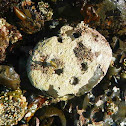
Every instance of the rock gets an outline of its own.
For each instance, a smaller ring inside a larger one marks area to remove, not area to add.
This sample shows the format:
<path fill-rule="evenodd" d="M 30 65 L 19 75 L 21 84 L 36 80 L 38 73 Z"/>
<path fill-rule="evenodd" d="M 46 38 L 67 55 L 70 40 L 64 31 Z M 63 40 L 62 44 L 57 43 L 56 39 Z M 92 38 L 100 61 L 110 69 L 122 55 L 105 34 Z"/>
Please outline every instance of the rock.
<path fill-rule="evenodd" d="M 112 56 L 112 51 L 110 47 L 108 42 L 106 40 L 100 33 L 93 29 L 88 27 L 83 22 L 79 24 L 74 28 L 70 26 L 64 26 L 60 29 L 60 33 L 59 37 L 55 36 L 54 36 L 43 41 L 38 43 L 34 49 L 33 54 L 29 59 L 28 62 L 28 68 L 27 70 L 29 78 L 32 84 L 37 88 L 43 91 L 46 91 L 47 93 L 55 98 L 63 98 L 68 99 L 72 97 L 81 95 L 90 90 L 96 85 L 100 82 L 105 75 L 109 66 Z"/>
<path fill-rule="evenodd" d="M 53 15 L 52 9 L 51 9 L 49 4 L 42 1 L 38 2 L 36 7 L 36 3 L 35 3 L 30 0 L 28 1 L 22 1 L 18 7 L 14 7 L 14 9 L 15 15 L 20 19 L 16 22 L 19 24 L 21 30 L 22 30 L 28 34 L 32 34 L 37 32 L 43 29 L 45 22 L 50 20 L 52 19 L 52 15 Z"/>
<path fill-rule="evenodd" d="M 25 113 L 25 111 L 27 108 L 27 104 L 26 99 L 22 94 L 21 90 L 17 90 L 9 92 L 8 92 L 1 94 L 0 95 L 1 95 L 0 98 L 0 125 L 16 125 L 18 122 L 19 121 L 22 119 Z"/>
<path fill-rule="evenodd" d="M 6 22 L 6 20 L 2 18 L 0 18 L 0 62 L 4 61 L 6 56 L 5 52 L 6 54 L 6 49 L 9 45 L 9 41 L 10 42 L 13 44 L 19 40 L 22 39 L 22 35 L 21 34 L 17 29 L 16 27 Z"/>
<path fill-rule="evenodd" d="M 19 75 L 15 72 L 14 68 L 6 65 L 0 65 L 0 84 L 6 86 L 7 88 L 11 88 L 11 89 L 15 90 L 20 87 L 20 79 Z"/>

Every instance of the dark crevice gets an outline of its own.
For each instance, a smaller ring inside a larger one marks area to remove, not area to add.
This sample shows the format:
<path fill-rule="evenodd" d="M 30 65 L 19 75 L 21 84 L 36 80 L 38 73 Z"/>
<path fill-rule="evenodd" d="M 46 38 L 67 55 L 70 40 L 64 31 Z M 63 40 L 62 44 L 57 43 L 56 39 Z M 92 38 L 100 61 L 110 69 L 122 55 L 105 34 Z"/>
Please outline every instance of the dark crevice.
<path fill-rule="evenodd" d="M 85 63 L 81 63 L 81 69 L 84 71 L 86 71 L 88 68 L 86 61 Z"/>
<path fill-rule="evenodd" d="M 93 118 L 95 121 L 96 122 L 98 122 L 103 121 L 104 113 L 101 111 L 97 111 L 99 112 L 94 113 Z"/>
<path fill-rule="evenodd" d="M 73 33 L 73 35 L 75 38 L 79 38 L 81 35 L 81 33 L 77 32 L 78 33 Z"/>
<path fill-rule="evenodd" d="M 77 85 L 79 83 L 79 79 L 77 77 L 73 77 L 73 80 L 72 85 Z"/>
<path fill-rule="evenodd" d="M 55 74 L 61 75 L 63 73 L 63 69 L 56 69 L 55 72 Z"/>
<path fill-rule="evenodd" d="M 59 36 L 58 41 L 59 43 L 63 43 L 62 40 L 61 36 L 60 38 Z"/>

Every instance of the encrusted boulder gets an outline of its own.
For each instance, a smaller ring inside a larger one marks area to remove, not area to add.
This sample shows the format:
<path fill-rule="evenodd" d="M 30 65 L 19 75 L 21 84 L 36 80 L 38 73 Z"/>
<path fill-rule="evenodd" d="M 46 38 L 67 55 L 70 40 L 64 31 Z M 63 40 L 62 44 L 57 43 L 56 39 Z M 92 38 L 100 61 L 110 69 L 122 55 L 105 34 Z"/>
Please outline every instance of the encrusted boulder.
<path fill-rule="evenodd" d="M 60 29 L 60 33 L 58 37 L 54 36 L 38 43 L 34 49 L 33 54 L 29 59 L 28 64 L 28 68 L 27 70 L 29 78 L 32 84 L 37 88 L 41 90 L 46 92 L 53 97 L 58 98 L 64 98 L 68 99 L 72 97 L 81 95 L 90 90 L 97 84 L 100 82 L 105 75 L 111 61 L 112 55 L 112 51 L 106 39 L 97 31 L 87 26 L 86 26 L 83 22 L 79 24 L 74 28 L 68 25 L 64 26 Z"/>

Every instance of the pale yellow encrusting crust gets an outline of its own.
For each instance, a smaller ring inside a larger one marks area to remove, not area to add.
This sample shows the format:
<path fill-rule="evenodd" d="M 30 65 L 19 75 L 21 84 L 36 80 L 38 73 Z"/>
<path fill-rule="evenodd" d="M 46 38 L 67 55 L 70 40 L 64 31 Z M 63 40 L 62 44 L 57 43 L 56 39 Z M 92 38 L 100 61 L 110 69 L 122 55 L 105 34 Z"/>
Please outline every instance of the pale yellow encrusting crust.
<path fill-rule="evenodd" d="M 89 28 L 82 23 L 81 23 L 75 28 L 68 26 L 63 26 L 60 31 L 61 31 L 60 38 L 62 39 L 62 43 L 58 41 L 59 37 L 55 36 L 38 43 L 34 50 L 34 52 L 33 56 L 29 58 L 28 65 L 28 75 L 33 85 L 37 88 L 41 90 L 47 91 L 47 93 L 55 97 L 61 97 L 66 96 L 70 94 L 76 95 L 82 87 L 89 84 L 89 82 L 94 75 L 98 68 L 99 69 L 103 72 L 102 73 L 100 77 L 99 77 L 97 82 L 95 85 L 103 78 L 106 73 L 110 63 L 112 55 L 112 52 L 110 47 L 108 43 L 104 37 L 99 33 L 95 30 Z M 42 57 L 45 57 L 45 59 L 41 61 Z M 54 63 L 54 67 L 51 63 L 50 62 Z"/>

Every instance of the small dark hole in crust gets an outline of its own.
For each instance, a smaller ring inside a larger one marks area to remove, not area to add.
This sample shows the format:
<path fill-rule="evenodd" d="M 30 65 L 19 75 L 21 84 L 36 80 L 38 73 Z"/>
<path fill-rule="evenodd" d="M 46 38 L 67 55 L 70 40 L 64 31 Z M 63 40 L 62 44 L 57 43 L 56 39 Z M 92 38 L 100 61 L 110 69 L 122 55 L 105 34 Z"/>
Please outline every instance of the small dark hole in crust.
<path fill-rule="evenodd" d="M 76 38 L 80 37 L 81 35 L 78 31 L 77 33 L 73 33 L 73 36 Z"/>
<path fill-rule="evenodd" d="M 79 81 L 80 80 L 76 77 L 73 77 L 73 80 L 72 85 L 77 85 Z"/>
<path fill-rule="evenodd" d="M 88 69 L 87 64 L 88 63 L 81 63 L 81 69 L 85 71 Z"/>
<path fill-rule="evenodd" d="M 54 73 L 59 75 L 63 73 L 63 69 L 57 69 L 54 71 L 56 72 Z"/>
<path fill-rule="evenodd" d="M 61 36 L 60 38 L 59 36 L 58 41 L 59 43 L 63 43 L 62 40 Z"/>

